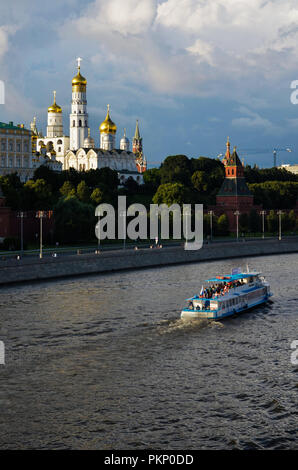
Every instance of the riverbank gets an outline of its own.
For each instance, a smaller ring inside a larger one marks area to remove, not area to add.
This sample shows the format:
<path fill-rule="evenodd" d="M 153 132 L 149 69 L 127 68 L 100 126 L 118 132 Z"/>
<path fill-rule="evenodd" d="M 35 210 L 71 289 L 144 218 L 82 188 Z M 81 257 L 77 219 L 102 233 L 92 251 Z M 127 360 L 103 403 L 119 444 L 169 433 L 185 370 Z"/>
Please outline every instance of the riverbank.
<path fill-rule="evenodd" d="M 156 249 L 120 250 L 109 252 L 102 252 L 98 254 L 71 255 L 66 257 L 48 257 L 41 259 L 37 258 L 24 258 L 20 260 L 0 259 L 0 285 L 23 282 L 53 279 L 91 274 L 102 273 L 132 269 L 137 269 L 198 262 L 203 261 L 229 259 L 243 257 L 293 253 L 298 253 L 298 236 L 281 240 L 261 240 L 257 241 L 205 244 L 201 250 L 195 251 L 185 251 L 183 247 L 171 247 Z"/>

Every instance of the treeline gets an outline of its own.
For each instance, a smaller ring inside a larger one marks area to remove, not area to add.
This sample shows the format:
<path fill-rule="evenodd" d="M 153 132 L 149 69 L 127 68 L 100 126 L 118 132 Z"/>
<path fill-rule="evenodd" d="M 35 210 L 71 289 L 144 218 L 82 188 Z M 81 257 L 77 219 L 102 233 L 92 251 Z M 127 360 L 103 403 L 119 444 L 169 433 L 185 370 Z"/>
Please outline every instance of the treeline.
<path fill-rule="evenodd" d="M 117 172 L 107 168 L 79 172 L 74 169 L 57 173 L 44 166 L 36 170 L 33 179 L 23 184 L 15 173 L 0 177 L 0 184 L 8 206 L 15 210 L 54 210 L 56 238 L 62 242 L 84 241 L 93 238 L 95 221 L 94 210 L 97 205 L 104 202 L 117 206 L 117 195 L 127 195 L 129 204 L 136 202 L 142 203 L 148 208 L 151 203 L 162 204 L 202 203 L 205 207 L 216 203 L 216 196 L 224 179 L 224 166 L 220 160 L 205 157 L 189 158 L 184 155 L 167 156 L 159 168 L 148 169 L 144 174 L 144 184 L 138 185 L 131 177 L 125 184 L 120 186 Z M 287 209 L 289 211 L 295 207 L 298 195 L 298 176 L 283 169 L 259 169 L 255 167 L 245 166 L 245 174 L 249 187 L 255 198 L 255 203 L 263 205 L 265 210 Z M 241 230 L 255 232 L 260 231 L 259 214 L 249 216 L 242 214 L 240 218 Z M 222 219 L 214 219 L 214 233 L 220 235 L 228 233 L 228 222 L 224 213 Z M 294 222 L 292 218 L 288 225 L 292 231 Z M 272 228 L 276 223 L 272 214 Z M 206 220 L 206 232 L 208 232 L 208 224 Z"/>

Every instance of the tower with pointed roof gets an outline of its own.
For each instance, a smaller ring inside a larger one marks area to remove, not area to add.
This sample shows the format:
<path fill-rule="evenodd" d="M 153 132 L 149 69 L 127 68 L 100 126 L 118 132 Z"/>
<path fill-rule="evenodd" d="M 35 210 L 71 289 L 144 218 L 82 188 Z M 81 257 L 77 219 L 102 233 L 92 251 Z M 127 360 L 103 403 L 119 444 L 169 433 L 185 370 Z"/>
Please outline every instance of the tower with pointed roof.
<path fill-rule="evenodd" d="M 143 148 L 142 143 L 142 139 L 140 135 L 139 125 L 139 121 L 137 119 L 136 123 L 136 127 L 135 134 L 133 140 L 133 153 L 137 154 L 137 155 L 142 153 Z"/>
<path fill-rule="evenodd" d="M 56 91 L 53 91 L 54 98 L 53 103 L 48 109 L 47 135 L 47 137 L 51 138 L 55 137 L 59 137 L 63 136 L 63 120 L 62 109 L 56 102 Z"/>
<path fill-rule="evenodd" d="M 88 124 L 87 101 L 86 94 L 87 84 L 87 80 L 81 75 L 80 70 L 81 69 L 80 64 L 82 59 L 78 58 L 77 60 L 78 64 L 78 70 L 77 75 L 73 78 L 72 83 L 72 100 L 71 104 L 70 125 L 70 150 L 76 150 L 84 146 L 84 142 L 88 135 Z"/>
<path fill-rule="evenodd" d="M 116 143 L 116 138 L 117 126 L 112 120 L 110 116 L 110 106 L 108 103 L 107 108 L 107 112 L 105 120 L 102 122 L 99 128 L 100 134 L 100 148 L 103 150 L 107 150 L 111 151 L 111 150 L 115 149 Z"/>
<path fill-rule="evenodd" d="M 236 146 L 231 154 L 230 149 L 230 142 L 228 137 L 226 148 L 226 153 L 223 161 L 225 168 L 225 178 L 219 191 L 216 197 L 216 207 L 210 208 L 215 210 L 216 214 L 219 215 L 223 213 L 227 214 L 231 231 L 236 231 L 236 224 L 235 211 L 239 211 L 240 214 L 249 213 L 254 209 L 259 211 L 260 207 L 254 205 L 254 198 L 247 185 L 244 174 L 244 167 L 237 153 Z"/>
<path fill-rule="evenodd" d="M 246 204 L 250 199 L 253 205 L 253 197 L 246 183 L 244 175 L 244 169 L 241 161 L 238 155 L 235 146 L 231 155 L 230 150 L 230 143 L 228 138 L 227 145 L 227 150 L 224 158 L 225 172 L 225 178 L 222 185 L 220 190 L 217 196 L 217 203 L 221 204 L 225 204 L 226 202 L 235 204 L 237 206 L 241 205 L 244 200 Z"/>

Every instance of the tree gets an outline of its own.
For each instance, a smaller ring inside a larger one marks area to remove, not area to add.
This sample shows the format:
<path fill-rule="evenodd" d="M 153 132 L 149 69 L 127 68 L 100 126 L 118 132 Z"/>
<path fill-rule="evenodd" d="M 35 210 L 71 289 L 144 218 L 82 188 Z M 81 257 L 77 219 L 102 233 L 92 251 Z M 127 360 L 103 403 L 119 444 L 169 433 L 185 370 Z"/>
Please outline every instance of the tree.
<path fill-rule="evenodd" d="M 60 188 L 60 192 L 62 196 L 67 197 L 75 196 L 76 192 L 74 187 L 72 183 L 69 181 L 65 181 L 62 187 Z"/>
<path fill-rule="evenodd" d="M 104 202 L 104 195 L 103 191 L 99 188 L 95 188 L 92 193 L 90 197 L 90 200 L 96 205 L 98 205 Z"/>
<path fill-rule="evenodd" d="M 180 183 L 190 187 L 191 170 L 191 166 L 190 161 L 185 155 L 177 155 L 175 156 L 169 156 L 165 159 L 160 168 L 161 182 L 162 184 L 171 183 Z"/>
<path fill-rule="evenodd" d="M 82 202 L 73 196 L 61 197 L 54 209 L 55 229 L 55 238 L 61 242 L 75 242 L 95 239 L 95 230 L 96 220 L 93 206 Z"/>
<path fill-rule="evenodd" d="M 209 183 L 210 181 L 208 176 L 206 172 L 204 171 L 197 171 L 195 172 L 194 172 L 191 178 L 192 183 L 195 189 L 199 192 L 207 192 L 209 188 Z"/>
<path fill-rule="evenodd" d="M 166 184 L 161 184 L 158 188 L 153 198 L 153 203 L 158 205 L 163 203 L 169 206 L 173 204 L 179 204 L 181 207 L 185 203 L 190 203 L 190 193 L 189 189 L 180 183 L 168 183 Z"/>
<path fill-rule="evenodd" d="M 86 203 L 90 201 L 90 192 L 88 187 L 85 181 L 83 180 L 78 184 L 76 193 L 79 200 Z"/>
<path fill-rule="evenodd" d="M 161 178 L 160 169 L 156 168 L 151 168 L 153 169 L 149 169 L 144 173 L 143 177 L 145 186 L 148 191 L 152 192 L 156 192 L 158 188 L 161 183 Z"/>
<path fill-rule="evenodd" d="M 32 180 L 28 180 L 24 185 L 23 198 L 24 196 L 24 208 L 29 209 L 27 210 L 34 209 L 49 209 L 52 204 L 52 196 L 51 185 L 47 184 L 45 180 L 41 179 L 37 179 L 36 181 Z"/>

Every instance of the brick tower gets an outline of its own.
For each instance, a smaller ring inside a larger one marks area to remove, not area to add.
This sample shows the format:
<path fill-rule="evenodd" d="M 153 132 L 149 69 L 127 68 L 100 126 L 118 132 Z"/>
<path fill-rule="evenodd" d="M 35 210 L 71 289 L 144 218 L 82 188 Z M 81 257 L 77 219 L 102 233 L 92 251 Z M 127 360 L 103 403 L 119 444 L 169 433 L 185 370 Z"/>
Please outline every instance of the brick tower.
<path fill-rule="evenodd" d="M 227 150 L 223 162 L 225 166 L 225 178 L 219 192 L 216 197 L 216 212 L 226 213 L 228 217 L 231 232 L 236 230 L 236 224 L 235 211 L 239 211 L 241 213 L 250 213 L 251 209 L 259 210 L 259 206 L 254 206 L 254 198 L 247 185 L 244 175 L 244 168 L 236 151 L 236 147 L 235 146 L 232 155 L 230 152 L 230 143 L 228 137 L 227 144 Z"/>

